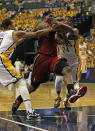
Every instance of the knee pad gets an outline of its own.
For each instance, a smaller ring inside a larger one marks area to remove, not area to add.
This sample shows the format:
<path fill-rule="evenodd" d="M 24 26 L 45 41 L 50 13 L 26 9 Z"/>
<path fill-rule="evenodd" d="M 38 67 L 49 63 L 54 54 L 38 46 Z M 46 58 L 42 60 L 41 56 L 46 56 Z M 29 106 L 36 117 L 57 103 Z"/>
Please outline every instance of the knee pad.
<path fill-rule="evenodd" d="M 54 72 L 59 75 L 62 75 L 62 71 L 64 67 L 68 66 L 67 61 L 67 60 L 63 58 L 64 59 L 60 59 L 58 63 L 57 63 L 55 67 Z"/>

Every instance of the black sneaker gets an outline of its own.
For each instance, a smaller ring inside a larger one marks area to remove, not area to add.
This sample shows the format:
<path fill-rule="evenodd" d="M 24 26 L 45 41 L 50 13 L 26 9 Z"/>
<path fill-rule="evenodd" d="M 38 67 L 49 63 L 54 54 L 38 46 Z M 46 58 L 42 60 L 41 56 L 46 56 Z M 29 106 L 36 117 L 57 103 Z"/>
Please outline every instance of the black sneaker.
<path fill-rule="evenodd" d="M 73 103 L 78 100 L 76 99 L 80 99 L 79 98 L 84 96 L 86 94 L 87 90 L 87 86 L 82 86 L 82 87 L 77 90 L 78 91 L 74 90 L 71 90 L 70 94 L 68 94 L 69 99 L 68 99 L 70 103 Z"/>
<path fill-rule="evenodd" d="M 26 118 L 26 121 L 40 121 L 41 119 L 41 118 L 40 114 L 37 114 L 34 110 L 33 113 L 29 113 L 28 111 Z"/>
<path fill-rule="evenodd" d="M 23 101 L 22 97 L 20 96 L 19 95 L 15 101 L 15 103 L 13 103 L 12 108 L 12 113 L 15 113 L 16 110 L 17 112 L 17 110 Z"/>
<path fill-rule="evenodd" d="M 54 108 L 58 108 L 60 105 L 61 100 L 62 101 L 61 97 L 59 97 L 57 96 L 55 100 Z"/>

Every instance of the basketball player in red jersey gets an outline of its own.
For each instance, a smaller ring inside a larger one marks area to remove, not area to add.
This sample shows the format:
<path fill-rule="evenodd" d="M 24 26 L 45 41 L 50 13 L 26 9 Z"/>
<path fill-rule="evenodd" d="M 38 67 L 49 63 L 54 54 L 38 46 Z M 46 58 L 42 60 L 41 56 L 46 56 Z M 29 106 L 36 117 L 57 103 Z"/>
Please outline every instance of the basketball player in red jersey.
<path fill-rule="evenodd" d="M 57 50 L 56 45 L 57 47 L 57 42 L 55 37 L 56 33 L 56 31 L 59 32 L 65 32 L 63 33 L 69 32 L 75 35 L 76 35 L 76 30 L 75 30 L 71 27 L 59 22 L 53 21 L 53 18 L 51 14 L 47 12 L 45 12 L 44 15 L 44 22 L 43 22 L 38 25 L 38 29 L 49 28 L 52 26 L 54 30 L 54 31 L 49 32 L 48 34 L 44 36 L 39 38 L 38 40 L 39 46 L 39 54 L 35 57 L 33 69 L 31 81 L 31 87 L 29 89 L 29 93 L 33 92 L 34 91 L 38 88 L 40 84 L 45 82 L 48 81 L 49 75 L 54 72 L 56 74 L 63 75 L 64 77 L 64 81 L 67 87 L 68 94 L 68 98 L 71 103 L 74 103 L 76 100 L 84 95 L 85 95 L 86 91 L 87 91 L 87 87 L 82 87 L 77 91 L 74 90 L 74 88 L 73 79 L 71 74 L 71 70 L 68 64 L 67 65 L 67 60 L 63 58 L 61 59 L 60 60 L 57 56 Z M 19 106 L 23 101 L 20 95 L 16 100 L 12 107 L 12 111 L 15 112 L 18 108 Z"/>

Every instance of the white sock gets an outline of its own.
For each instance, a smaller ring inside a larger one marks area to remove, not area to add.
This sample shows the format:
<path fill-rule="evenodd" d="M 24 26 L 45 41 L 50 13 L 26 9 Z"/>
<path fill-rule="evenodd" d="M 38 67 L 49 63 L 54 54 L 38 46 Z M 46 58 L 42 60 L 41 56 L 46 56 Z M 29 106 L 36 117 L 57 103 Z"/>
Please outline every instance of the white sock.
<path fill-rule="evenodd" d="M 24 101 L 29 99 L 30 101 L 30 97 L 27 87 L 26 80 L 24 79 L 20 79 L 17 84 L 18 89 L 20 94 L 22 97 Z"/>
<path fill-rule="evenodd" d="M 26 107 L 26 112 L 33 113 L 33 110 L 31 106 L 31 101 L 24 101 L 25 109 Z"/>
<path fill-rule="evenodd" d="M 26 81 L 24 79 L 20 79 L 17 84 L 18 86 L 18 91 L 22 97 L 23 98 L 26 111 L 32 113 L 33 111 L 31 107 L 30 95 L 29 94 L 27 87 Z"/>
<path fill-rule="evenodd" d="M 62 89 L 63 76 L 56 76 L 55 83 L 56 92 L 59 97 L 60 97 L 61 87 Z"/>

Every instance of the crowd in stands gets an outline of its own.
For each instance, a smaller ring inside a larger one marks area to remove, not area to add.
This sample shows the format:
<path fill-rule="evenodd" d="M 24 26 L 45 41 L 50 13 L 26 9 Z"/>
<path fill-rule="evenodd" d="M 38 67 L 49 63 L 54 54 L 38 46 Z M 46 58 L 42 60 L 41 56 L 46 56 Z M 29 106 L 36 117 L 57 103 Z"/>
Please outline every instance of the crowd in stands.
<path fill-rule="evenodd" d="M 16 16 L 14 20 L 15 20 L 16 27 L 19 29 L 19 28 L 23 30 L 27 30 L 25 29 L 30 28 L 32 29 L 34 26 L 36 22 L 40 22 L 42 20 L 40 18 L 42 17 L 44 12 L 49 10 L 50 9 L 44 10 L 46 9 L 41 9 L 34 11 L 30 12 L 32 11 L 28 12 L 30 11 L 26 12 L 20 13 Z M 70 10 L 72 11 L 67 11 L 67 10 L 63 8 L 64 9 L 51 9 L 51 11 L 54 15 L 55 16 L 63 16 L 61 17 L 66 16 L 71 16 L 71 17 L 76 15 L 78 12 L 79 11 L 73 10 L 74 11 Z"/>
<path fill-rule="evenodd" d="M 0 24 L 2 24 L 2 21 L 7 18 L 11 17 L 11 14 L 7 12 L 7 9 L 6 8 L 2 8 L 4 9 L 0 10 Z"/>
<path fill-rule="evenodd" d="M 51 10 L 51 11 L 54 15 L 55 16 L 61 16 L 63 17 L 68 16 L 72 17 L 78 14 L 78 10 L 69 10 L 69 11 L 66 9 L 65 8 L 59 9 L 55 8 L 57 9 L 53 8 L 52 10 L 52 8 L 50 9 L 46 8 L 48 9 L 41 9 L 34 11 L 26 11 L 18 13 L 18 15 L 16 15 L 14 19 L 15 21 L 15 25 L 17 29 L 27 30 L 27 28 L 31 28 L 32 29 L 37 21 L 40 22 L 41 20 L 41 18 L 44 12 L 50 10 Z M 4 9 L 0 10 L 0 15 L 1 13 L 0 18 L 1 18 L 0 20 L 0 24 L 1 24 L 3 20 L 9 17 L 11 17 L 11 13 L 10 12 L 8 13 L 6 8 L 2 8 Z"/>
<path fill-rule="evenodd" d="M 20 2 L 22 2 L 22 0 L 0 0 L 0 2 L 12 2 L 10 3 L 15 2 L 17 4 Z"/>
<path fill-rule="evenodd" d="M 40 22 L 44 12 L 49 10 L 53 13 L 55 17 L 58 16 L 64 17 L 66 16 L 70 16 L 73 20 L 73 21 L 76 26 L 82 22 L 85 21 L 86 18 L 90 15 L 91 9 L 92 8 L 88 8 L 86 12 L 85 10 L 85 14 L 84 11 L 82 15 L 81 12 L 82 14 L 82 9 L 84 6 L 84 4 L 79 4 L 81 3 L 76 1 L 78 0 L 64 0 L 64 5 L 63 6 L 62 8 L 47 8 L 39 9 L 35 11 L 32 10 L 31 12 L 30 10 L 26 11 L 22 10 L 24 11 L 17 14 L 19 15 L 16 15 L 14 19 L 15 21 L 15 25 L 17 29 L 20 29 L 25 30 L 30 29 L 28 30 L 32 29 L 37 21 Z M 1 20 L 0 18 L 0 24 L 3 22 L 1 21 L 8 17 L 10 17 L 10 15 L 14 12 L 16 11 L 9 12 L 4 8 L 5 9 L 1 9 L 0 11 L 1 17 L 0 15 Z M 53 1 L 60 3 L 58 2 L 62 3 L 63 1 L 63 0 L 57 0 L 51 1 L 53 0 L 48 0 L 44 2 L 48 3 L 47 2 L 54 4 L 53 3 L 55 2 Z M 13 1 L 17 4 L 22 0 L 11 0 Z M 80 13 L 80 17 L 79 15 Z"/>

